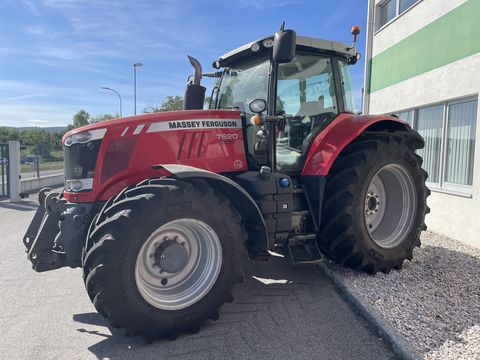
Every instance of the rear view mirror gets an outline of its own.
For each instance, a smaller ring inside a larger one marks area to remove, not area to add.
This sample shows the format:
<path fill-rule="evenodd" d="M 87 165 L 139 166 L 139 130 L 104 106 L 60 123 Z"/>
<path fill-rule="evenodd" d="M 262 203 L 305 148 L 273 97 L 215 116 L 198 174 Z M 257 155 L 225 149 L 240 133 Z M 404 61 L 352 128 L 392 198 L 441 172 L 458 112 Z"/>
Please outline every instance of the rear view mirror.
<path fill-rule="evenodd" d="M 291 30 L 284 30 L 282 25 L 282 29 L 274 34 L 273 55 L 273 60 L 278 63 L 287 63 L 293 60 L 295 55 L 296 43 L 296 35 L 295 31 Z"/>

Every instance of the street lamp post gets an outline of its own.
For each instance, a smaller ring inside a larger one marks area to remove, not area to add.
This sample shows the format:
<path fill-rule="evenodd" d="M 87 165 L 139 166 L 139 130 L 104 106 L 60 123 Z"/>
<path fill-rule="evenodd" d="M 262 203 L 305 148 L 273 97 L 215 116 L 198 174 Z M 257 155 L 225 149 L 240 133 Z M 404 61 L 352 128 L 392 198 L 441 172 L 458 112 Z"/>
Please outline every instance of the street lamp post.
<path fill-rule="evenodd" d="M 118 95 L 119 101 L 119 108 L 120 112 L 119 113 L 121 118 L 122 116 L 122 100 L 120 94 L 115 90 L 111 88 L 107 87 L 102 87 L 102 89 L 107 90 L 113 91 L 114 92 Z"/>
<path fill-rule="evenodd" d="M 136 71 L 137 67 L 140 67 L 144 65 L 141 63 L 135 63 L 134 65 L 133 63 L 134 71 L 134 115 L 136 115 Z"/>

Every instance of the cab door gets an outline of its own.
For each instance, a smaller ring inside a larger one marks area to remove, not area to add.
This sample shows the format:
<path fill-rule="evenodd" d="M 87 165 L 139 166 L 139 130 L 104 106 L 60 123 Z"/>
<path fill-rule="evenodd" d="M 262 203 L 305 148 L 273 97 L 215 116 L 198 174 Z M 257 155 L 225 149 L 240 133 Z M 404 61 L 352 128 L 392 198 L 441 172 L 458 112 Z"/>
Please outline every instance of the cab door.
<path fill-rule="evenodd" d="M 333 62 L 338 60 L 316 54 L 297 53 L 293 61 L 289 63 L 279 65 L 277 79 L 277 97 L 276 110 L 277 114 L 284 114 L 286 120 L 284 126 L 277 132 L 276 157 L 277 170 L 284 171 L 290 171 L 301 170 L 303 166 L 304 155 L 307 150 L 311 137 L 338 115 L 339 111 L 334 76 L 335 71 Z"/>

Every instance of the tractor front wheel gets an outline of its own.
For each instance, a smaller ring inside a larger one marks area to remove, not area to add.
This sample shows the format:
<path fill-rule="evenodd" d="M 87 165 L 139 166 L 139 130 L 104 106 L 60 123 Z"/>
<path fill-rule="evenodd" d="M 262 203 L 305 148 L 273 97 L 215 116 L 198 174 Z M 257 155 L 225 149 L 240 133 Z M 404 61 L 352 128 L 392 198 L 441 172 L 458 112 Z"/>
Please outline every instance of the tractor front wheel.
<path fill-rule="evenodd" d="M 125 328 L 128 335 L 142 335 L 149 340 L 162 336 L 174 337 L 180 333 L 188 331 L 196 332 L 203 321 L 218 318 L 218 309 L 224 303 L 233 300 L 231 290 L 235 283 L 241 280 L 242 253 L 246 236 L 240 215 L 223 194 L 215 191 L 205 182 L 194 180 L 190 182 L 167 179 L 159 179 L 145 182 L 128 189 L 107 203 L 90 227 L 83 261 L 84 281 L 89 296 L 97 310 L 115 327 Z"/>
<path fill-rule="evenodd" d="M 420 246 L 420 232 L 426 229 L 424 218 L 429 209 L 426 204 L 426 199 L 430 192 L 424 184 L 428 174 L 421 168 L 422 159 L 413 151 L 421 146 L 411 131 L 395 131 L 397 132 L 366 133 L 350 145 L 346 147 L 334 164 L 327 178 L 322 214 L 322 229 L 319 241 L 319 246 L 327 257 L 343 265 L 372 273 L 379 271 L 387 272 L 394 268 L 400 268 L 405 259 L 412 260 L 412 253 L 415 246 Z"/>

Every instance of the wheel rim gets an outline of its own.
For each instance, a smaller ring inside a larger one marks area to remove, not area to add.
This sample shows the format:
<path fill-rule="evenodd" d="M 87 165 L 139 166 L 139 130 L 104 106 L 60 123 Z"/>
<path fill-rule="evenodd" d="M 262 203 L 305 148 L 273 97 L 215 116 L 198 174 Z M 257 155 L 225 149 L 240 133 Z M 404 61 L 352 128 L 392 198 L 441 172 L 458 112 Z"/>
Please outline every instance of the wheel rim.
<path fill-rule="evenodd" d="M 365 206 L 364 210 L 366 227 L 373 241 L 379 246 L 383 248 L 393 248 L 402 243 L 408 234 L 415 218 L 416 200 L 416 192 L 413 180 L 408 171 L 402 166 L 398 164 L 390 164 L 383 167 L 375 174 L 370 183 L 365 198 Z"/>
<path fill-rule="evenodd" d="M 138 291 L 145 301 L 158 309 L 169 310 L 177 310 L 185 308 L 195 303 L 207 294 L 214 284 L 219 274 L 222 263 L 222 248 L 216 232 L 204 222 L 194 219 L 185 218 L 175 220 L 167 223 L 156 229 L 143 245 L 138 254 L 135 269 L 135 278 Z"/>

